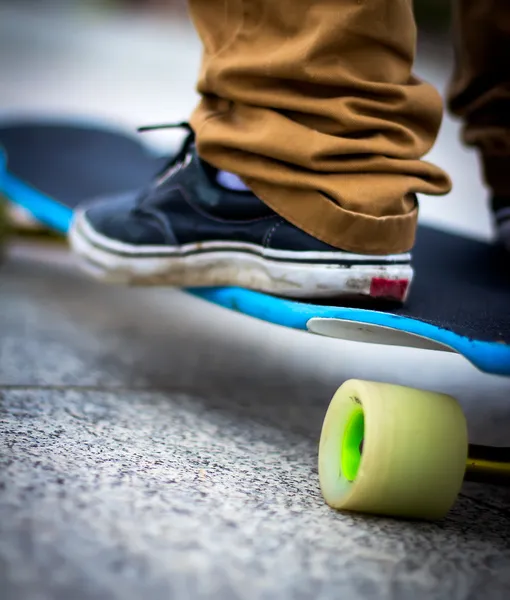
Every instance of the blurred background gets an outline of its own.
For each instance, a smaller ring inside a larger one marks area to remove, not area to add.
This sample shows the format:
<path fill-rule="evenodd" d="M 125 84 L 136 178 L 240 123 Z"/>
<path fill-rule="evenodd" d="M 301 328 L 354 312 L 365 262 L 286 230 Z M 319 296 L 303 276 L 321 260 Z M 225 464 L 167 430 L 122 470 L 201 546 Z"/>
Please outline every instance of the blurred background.
<path fill-rule="evenodd" d="M 442 31 L 447 28 L 450 16 L 450 4 L 449 0 L 414 0 L 415 10 L 416 16 L 420 26 L 432 30 Z M 163 11 L 170 13 L 186 13 L 186 0 L 105 0 L 103 1 L 99 0 L 94 3 L 98 6 L 116 6 L 120 8 Z"/>
<path fill-rule="evenodd" d="M 41 5 L 66 5 L 77 4 L 93 6 L 99 9 L 111 9 L 132 10 L 153 11 L 175 15 L 179 13 L 186 15 L 186 0 L 70 0 L 58 2 L 60 0 L 41 0 L 36 4 Z M 420 26 L 432 29 L 443 29 L 447 26 L 450 15 L 450 2 L 447 0 L 414 0 L 416 16 Z M 15 4 L 28 3 L 21 0 L 17 2 L 12 0 L 0 0 L 0 4 Z"/>

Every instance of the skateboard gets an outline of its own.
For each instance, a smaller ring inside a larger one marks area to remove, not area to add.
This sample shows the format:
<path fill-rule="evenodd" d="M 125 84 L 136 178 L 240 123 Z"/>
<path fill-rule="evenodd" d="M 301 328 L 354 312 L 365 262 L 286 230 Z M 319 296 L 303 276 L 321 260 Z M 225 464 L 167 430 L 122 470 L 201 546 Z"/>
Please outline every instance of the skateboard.
<path fill-rule="evenodd" d="M 319 446 L 319 483 L 326 502 L 335 509 L 407 518 L 436 519 L 443 517 L 454 503 L 464 480 L 510 484 L 510 449 L 469 445 L 465 417 L 457 401 L 447 395 L 382 383 L 350 379 L 340 387 L 330 403 L 323 424 Z M 267 322 L 328 337 L 364 342 L 460 353 L 481 371 L 510 377 L 510 261 L 500 247 L 421 225 L 413 252 L 416 275 L 406 306 L 374 300 L 371 304 L 352 301 L 351 305 L 314 304 L 280 298 L 252 290 L 233 287 L 189 289 L 185 291 L 204 300 Z M 163 159 L 130 133 L 88 124 L 24 122 L 0 124 L 0 194 L 64 237 L 79 204 L 97 197 L 144 187 L 163 165 Z"/>
<path fill-rule="evenodd" d="M 152 176 L 162 165 L 165 159 L 159 156 L 130 131 L 101 124 L 56 122 L 50 120 L 46 121 L 0 123 L 0 153 L 1 191 L 6 198 L 22 208 L 42 224 L 55 231 L 62 232 L 67 230 L 73 209 L 83 201 L 94 197 L 132 189 Z"/>

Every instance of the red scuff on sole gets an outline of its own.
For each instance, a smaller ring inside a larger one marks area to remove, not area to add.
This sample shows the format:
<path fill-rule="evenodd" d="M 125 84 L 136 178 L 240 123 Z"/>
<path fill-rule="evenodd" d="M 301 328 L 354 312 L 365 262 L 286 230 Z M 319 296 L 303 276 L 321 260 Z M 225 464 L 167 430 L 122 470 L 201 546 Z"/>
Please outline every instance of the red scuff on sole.
<path fill-rule="evenodd" d="M 409 279 L 389 279 L 381 277 L 375 277 L 371 279 L 370 292 L 370 296 L 374 298 L 393 300 L 401 302 L 405 300 L 409 286 Z"/>

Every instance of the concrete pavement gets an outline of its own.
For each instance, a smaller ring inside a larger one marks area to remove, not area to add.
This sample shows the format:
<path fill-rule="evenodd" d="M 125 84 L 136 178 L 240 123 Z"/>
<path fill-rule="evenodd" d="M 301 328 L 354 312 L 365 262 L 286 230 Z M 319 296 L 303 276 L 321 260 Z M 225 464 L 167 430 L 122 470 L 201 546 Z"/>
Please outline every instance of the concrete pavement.
<path fill-rule="evenodd" d="M 507 490 L 467 486 L 446 521 L 430 524 L 339 514 L 325 506 L 318 488 L 316 464 L 317 443 L 324 411 L 335 387 L 362 367 L 366 377 L 378 377 L 377 348 L 287 331 L 205 304 L 176 291 L 111 288 L 92 283 L 73 272 L 64 251 L 51 253 L 18 246 L 1 272 L 0 325 L 0 585 L 2 600 L 184 598 L 243 599 L 290 598 L 431 599 L 503 598 L 510 592 L 510 496 Z M 480 375 L 469 380 L 484 403 L 476 404 L 466 392 L 461 395 L 475 438 L 501 442 L 507 434 L 510 409 L 503 396 L 509 391 L 506 381 Z M 473 370 L 458 357 L 416 350 L 407 357 L 406 369 L 412 372 L 427 357 L 451 373 L 449 385 L 457 388 Z"/>

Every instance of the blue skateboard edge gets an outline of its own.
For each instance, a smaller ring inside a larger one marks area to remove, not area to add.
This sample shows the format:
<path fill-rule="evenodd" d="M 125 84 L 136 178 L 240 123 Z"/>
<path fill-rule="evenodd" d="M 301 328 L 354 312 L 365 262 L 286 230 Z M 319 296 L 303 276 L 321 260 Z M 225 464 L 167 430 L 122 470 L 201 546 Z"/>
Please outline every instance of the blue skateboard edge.
<path fill-rule="evenodd" d="M 312 318 L 332 318 L 380 326 L 418 335 L 448 346 L 463 356 L 481 371 L 492 374 L 510 376 L 510 345 L 494 342 L 474 340 L 420 320 L 389 313 L 364 309 L 318 305 L 294 301 L 271 296 L 263 293 L 236 287 L 221 287 L 219 288 L 196 288 L 184 290 L 192 295 L 215 304 L 264 321 L 289 328 L 306 331 L 308 321 Z M 49 227 L 65 235 L 72 220 L 72 210 L 62 205 L 11 174 L 7 168 L 5 154 L 0 150 L 0 187 L 2 192 L 10 201 L 21 206 L 34 215 L 35 218 Z"/>

